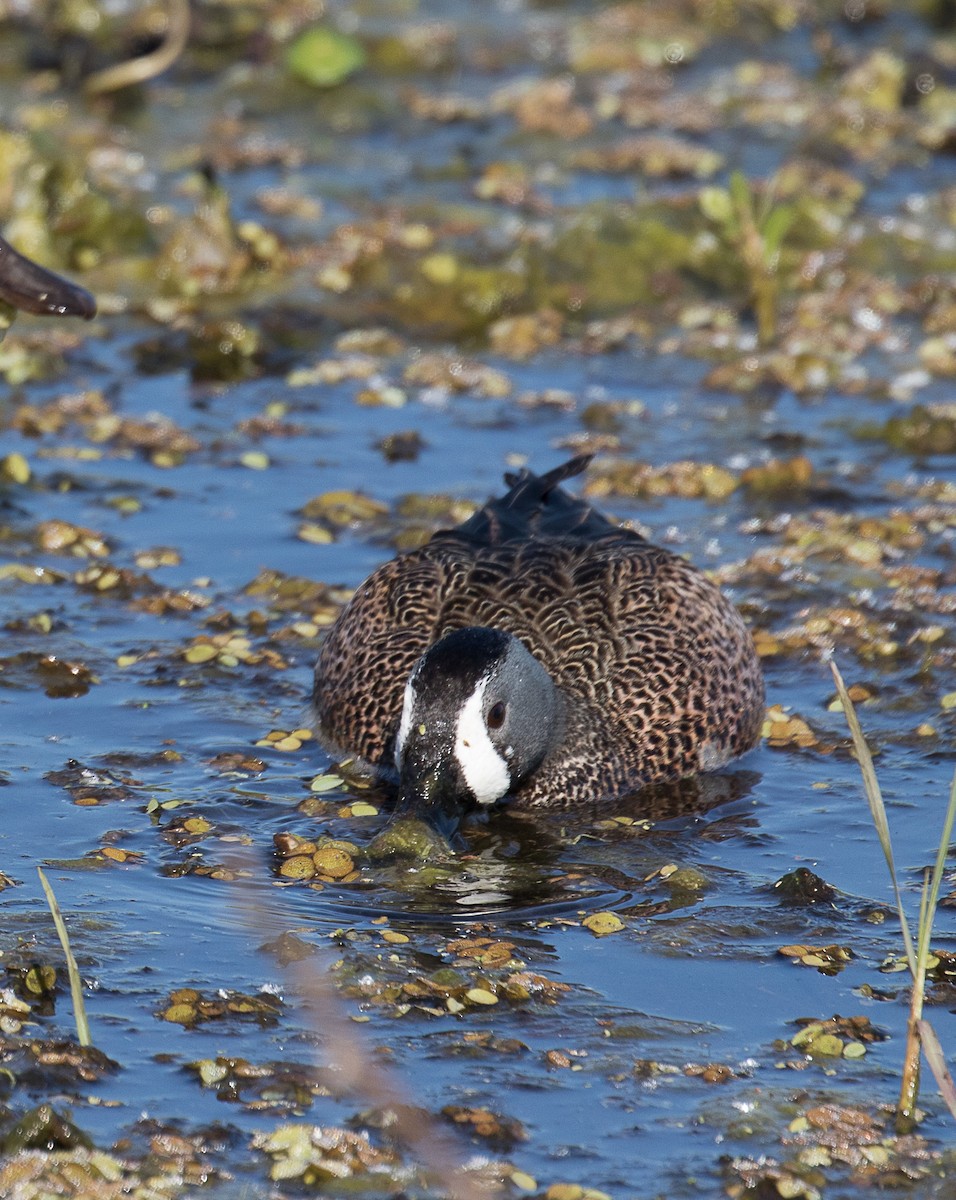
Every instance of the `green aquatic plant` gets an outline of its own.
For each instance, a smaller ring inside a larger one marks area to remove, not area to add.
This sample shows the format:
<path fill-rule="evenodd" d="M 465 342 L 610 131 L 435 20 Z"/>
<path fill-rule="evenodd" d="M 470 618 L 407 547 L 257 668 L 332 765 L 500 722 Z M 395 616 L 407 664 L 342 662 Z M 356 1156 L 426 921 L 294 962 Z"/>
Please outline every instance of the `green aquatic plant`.
<path fill-rule="evenodd" d="M 285 57 L 285 65 L 290 74 L 310 86 L 323 89 L 337 86 L 366 65 L 367 57 L 362 43 L 352 36 L 325 25 L 314 25 L 302 31 L 288 47 Z"/>
<path fill-rule="evenodd" d="M 910 1133 L 916 1124 L 920 1071 L 920 1048 L 924 1053 L 947 1107 L 956 1120 L 956 1090 L 935 1032 L 922 1015 L 930 950 L 930 941 L 945 864 L 956 815 L 956 772 L 953 779 L 933 869 L 925 871 L 919 909 L 915 947 L 908 919 L 904 910 L 895 864 L 886 810 L 870 751 L 843 679 L 835 663 L 831 662 L 831 669 L 850 731 L 872 817 L 890 874 L 904 946 L 906 961 L 913 980 L 900 1094 L 896 1110 L 896 1129 L 899 1134 Z"/>
<path fill-rule="evenodd" d="M 778 315 L 780 283 L 779 267 L 782 244 L 795 219 L 794 207 L 775 201 L 773 182 L 760 197 L 753 186 L 740 171 L 733 171 L 727 189 L 714 186 L 703 188 L 699 196 L 700 208 L 706 218 L 714 225 L 725 248 L 738 258 L 744 274 L 755 316 L 759 341 L 763 346 L 772 343 L 776 335 Z"/>
<path fill-rule="evenodd" d="M 92 1042 L 85 1006 L 82 980 L 71 947 L 68 932 L 52 888 L 42 868 L 37 867 L 38 875 L 46 897 L 66 960 L 78 1040 L 81 1047 L 90 1047 Z"/>

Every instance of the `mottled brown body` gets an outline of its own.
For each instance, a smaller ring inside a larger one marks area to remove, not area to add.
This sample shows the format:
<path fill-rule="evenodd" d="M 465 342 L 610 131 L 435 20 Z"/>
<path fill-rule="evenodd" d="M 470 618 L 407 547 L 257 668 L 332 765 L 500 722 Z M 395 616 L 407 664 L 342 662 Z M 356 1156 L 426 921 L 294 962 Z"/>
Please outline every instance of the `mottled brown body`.
<path fill-rule="evenodd" d="M 564 726 L 543 763 L 512 797 L 515 804 L 559 807 L 628 795 L 647 783 L 672 779 L 719 766 L 755 745 L 764 715 L 764 684 L 752 640 L 735 607 L 697 568 L 632 531 L 618 528 L 555 485 L 587 464 L 581 457 L 541 477 L 522 472 L 504 498 L 492 501 L 456 530 L 437 533 L 422 549 L 401 555 L 379 568 L 361 585 L 326 638 L 316 669 L 314 700 L 321 734 L 338 750 L 353 752 L 387 775 L 394 773 L 393 755 L 406 681 L 419 656 L 446 633 L 470 626 L 487 626 L 512 632 L 549 671 L 563 700 Z"/>

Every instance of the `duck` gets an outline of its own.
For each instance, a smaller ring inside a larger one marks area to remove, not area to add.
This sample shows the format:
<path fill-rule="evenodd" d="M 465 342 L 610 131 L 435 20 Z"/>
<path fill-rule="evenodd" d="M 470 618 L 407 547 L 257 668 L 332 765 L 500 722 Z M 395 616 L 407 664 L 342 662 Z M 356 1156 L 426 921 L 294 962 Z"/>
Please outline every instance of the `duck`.
<path fill-rule="evenodd" d="M 690 562 L 610 520 L 560 485 L 585 470 L 592 456 L 579 455 L 541 475 L 526 469 L 504 475 L 509 491 L 485 504 L 460 526 L 435 533 L 425 545 L 382 564 L 359 586 L 332 626 L 317 656 L 312 696 L 318 735 L 332 754 L 349 755 L 383 782 L 398 785 L 395 815 L 423 821 L 448 841 L 469 814 L 507 805 L 522 809 L 603 809 L 647 786 L 716 770 L 755 747 L 766 711 L 764 681 L 753 639 L 736 607 L 714 582 Z"/>
<path fill-rule="evenodd" d="M 37 315 L 74 316 L 90 319 L 96 315 L 95 298 L 85 289 L 38 264 L 16 250 L 8 241 L 0 236 L 0 299 L 14 309 Z"/>

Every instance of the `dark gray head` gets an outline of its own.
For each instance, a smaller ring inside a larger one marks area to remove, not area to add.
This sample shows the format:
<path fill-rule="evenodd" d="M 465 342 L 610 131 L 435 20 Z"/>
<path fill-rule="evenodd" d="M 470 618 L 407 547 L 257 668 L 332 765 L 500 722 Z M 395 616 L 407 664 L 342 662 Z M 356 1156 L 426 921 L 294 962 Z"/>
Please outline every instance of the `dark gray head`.
<path fill-rule="evenodd" d="M 550 675 L 517 638 L 498 629 L 472 627 L 452 632 L 433 645 L 416 664 L 408 680 L 396 745 L 396 765 L 400 780 L 400 812 L 424 817 L 448 835 L 470 807 L 491 805 L 519 786 L 540 764 L 554 740 L 558 708 L 558 696 Z"/>

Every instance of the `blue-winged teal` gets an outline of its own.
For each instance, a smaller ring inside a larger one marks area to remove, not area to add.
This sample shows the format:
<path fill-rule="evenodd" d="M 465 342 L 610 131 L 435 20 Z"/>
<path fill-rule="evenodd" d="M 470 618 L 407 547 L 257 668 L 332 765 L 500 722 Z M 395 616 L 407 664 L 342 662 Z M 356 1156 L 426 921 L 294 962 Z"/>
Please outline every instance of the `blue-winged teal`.
<path fill-rule="evenodd" d="M 454 530 L 438 532 L 422 549 L 400 555 L 379 568 L 360 586 L 327 636 L 315 669 L 314 700 L 320 733 L 333 749 L 357 754 L 379 774 L 399 781 L 399 811 L 420 815 L 447 833 L 469 809 L 507 799 L 516 805 L 560 808 L 612 801 L 649 784 L 716 768 L 755 745 L 764 715 L 764 684 L 753 642 L 734 605 L 695 567 L 630 530 L 619 528 L 557 486 L 587 466 L 583 455 L 539 477 L 527 471 L 505 477 L 511 489 Z"/>
<path fill-rule="evenodd" d="M 89 292 L 41 266 L 19 253 L 4 239 L 0 236 L 0 299 L 15 308 L 38 315 L 79 316 L 89 319 L 95 315 L 97 305 Z"/>

